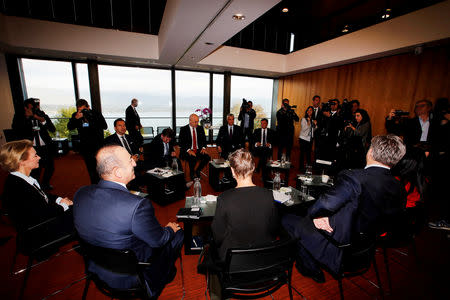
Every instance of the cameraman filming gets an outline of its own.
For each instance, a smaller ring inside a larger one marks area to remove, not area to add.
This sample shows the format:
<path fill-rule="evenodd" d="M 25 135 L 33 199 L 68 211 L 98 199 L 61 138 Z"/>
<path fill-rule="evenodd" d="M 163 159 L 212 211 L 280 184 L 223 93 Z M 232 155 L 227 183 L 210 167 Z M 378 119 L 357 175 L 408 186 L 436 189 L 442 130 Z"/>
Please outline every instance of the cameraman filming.
<path fill-rule="evenodd" d="M 50 180 L 54 172 L 53 143 L 48 131 L 52 132 L 56 131 L 55 127 L 50 119 L 40 108 L 40 99 L 34 98 L 29 98 L 24 101 L 24 111 L 15 115 L 13 119 L 12 128 L 17 139 L 27 139 L 32 141 L 37 154 L 41 159 L 39 162 L 39 168 L 33 170 L 31 176 L 37 179 L 41 184 L 43 190 L 49 190 L 53 188 L 50 184 Z M 39 178 L 43 167 L 44 171 L 42 181 Z"/>
<path fill-rule="evenodd" d="M 294 126 L 294 121 L 298 122 L 299 118 L 293 109 L 297 106 L 289 106 L 289 99 L 286 98 L 282 100 L 282 107 L 278 110 L 276 115 L 277 119 L 277 132 L 279 140 L 278 154 L 278 158 L 280 161 L 283 151 L 284 147 L 286 150 L 286 159 L 289 160 L 293 142 Z"/>
<path fill-rule="evenodd" d="M 90 109 L 90 107 L 87 101 L 83 99 L 79 99 L 76 103 L 77 112 L 73 113 L 66 127 L 70 130 L 77 129 L 80 140 L 80 154 L 83 156 L 92 184 L 98 183 L 99 179 L 96 169 L 96 161 L 95 157 L 96 153 L 103 145 L 104 136 L 103 134 L 103 130 L 108 128 L 105 120 L 101 113 Z"/>
<path fill-rule="evenodd" d="M 256 116 L 256 112 L 253 108 L 252 109 L 253 105 L 252 101 L 248 101 L 244 98 L 241 106 L 240 111 L 238 118 L 239 121 L 241 121 L 240 127 L 242 128 L 243 133 L 243 137 L 244 143 L 247 139 L 250 143 L 253 134 L 254 124 L 254 120 Z"/>

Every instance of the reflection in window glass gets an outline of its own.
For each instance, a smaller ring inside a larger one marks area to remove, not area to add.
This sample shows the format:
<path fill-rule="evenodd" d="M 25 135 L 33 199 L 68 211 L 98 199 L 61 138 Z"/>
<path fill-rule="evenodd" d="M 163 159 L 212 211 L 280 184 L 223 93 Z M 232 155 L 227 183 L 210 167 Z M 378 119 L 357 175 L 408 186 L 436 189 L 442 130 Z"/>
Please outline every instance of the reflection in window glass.
<path fill-rule="evenodd" d="M 147 127 L 153 127 L 156 136 L 157 127 L 167 127 L 172 126 L 172 119 L 171 114 L 172 110 L 171 91 L 171 75 L 169 70 L 149 69 L 145 68 L 99 65 L 99 80 L 102 105 L 102 112 L 108 124 L 109 131 L 114 132 L 113 123 L 116 118 L 125 118 L 125 110 L 131 104 L 131 100 L 135 98 L 139 100 L 137 110 L 141 119 L 142 126 Z"/>
<path fill-rule="evenodd" d="M 176 85 L 176 122 L 177 126 L 184 126 L 188 124 L 189 115 L 193 113 L 198 109 L 209 108 L 209 73 L 186 71 L 175 71 Z"/>
<path fill-rule="evenodd" d="M 87 64 L 83 63 L 76 63 L 77 76 L 79 95 L 80 99 L 84 99 L 88 101 L 88 103 L 91 103 L 90 93 L 89 82 L 88 69 Z"/>
<path fill-rule="evenodd" d="M 22 59 L 23 72 L 28 98 L 39 98 L 41 101 L 41 109 L 50 117 L 54 117 L 61 115 L 62 109 L 66 109 L 75 106 L 75 96 L 72 71 L 71 63 L 69 62 L 54 61 L 30 59 Z"/>
<path fill-rule="evenodd" d="M 251 100 L 253 103 L 253 108 L 256 111 L 255 128 L 260 128 L 260 119 L 267 118 L 270 125 L 271 119 L 272 102 L 273 84 L 273 79 L 258 78 L 232 75 L 231 78 L 231 107 L 230 111 L 238 117 L 240 109 L 242 103 L 242 99 Z"/>

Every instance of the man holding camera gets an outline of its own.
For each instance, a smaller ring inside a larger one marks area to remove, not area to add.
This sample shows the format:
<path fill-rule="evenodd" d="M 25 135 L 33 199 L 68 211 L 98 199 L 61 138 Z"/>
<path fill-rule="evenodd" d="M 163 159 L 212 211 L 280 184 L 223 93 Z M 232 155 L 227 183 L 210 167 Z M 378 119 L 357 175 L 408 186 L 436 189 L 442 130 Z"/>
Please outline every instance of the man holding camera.
<path fill-rule="evenodd" d="M 253 105 L 252 101 L 246 101 L 246 99 L 243 99 L 243 102 L 241 106 L 240 111 L 238 118 L 239 121 L 241 121 L 240 127 L 242 128 L 244 143 L 247 139 L 250 143 L 252 137 L 254 126 L 254 120 L 256 117 L 256 112 L 253 108 L 252 109 Z"/>
<path fill-rule="evenodd" d="M 76 103 L 77 112 L 73 113 L 69 121 L 67 126 L 69 130 L 77 129 L 80 139 L 80 152 L 85 162 L 92 184 L 97 183 L 99 179 L 96 169 L 96 162 L 95 157 L 96 153 L 103 145 L 104 138 L 103 131 L 108 128 L 105 120 L 101 113 L 91 110 L 87 101 L 83 99 L 79 99 Z"/>
<path fill-rule="evenodd" d="M 284 149 L 286 149 L 286 158 L 289 160 L 292 147 L 293 143 L 294 127 L 294 121 L 298 122 L 299 118 L 293 109 L 297 106 L 289 106 L 289 99 L 286 98 L 282 100 L 282 107 L 278 110 L 276 115 L 277 119 L 277 132 L 279 140 L 278 155 L 278 159 L 280 160 Z"/>
<path fill-rule="evenodd" d="M 48 131 L 52 132 L 56 131 L 55 127 L 50 119 L 40 108 L 40 99 L 34 98 L 30 98 L 24 101 L 24 112 L 15 115 L 12 124 L 12 128 L 17 139 L 26 139 L 31 140 L 36 151 L 41 158 L 38 168 L 32 171 L 31 176 L 37 179 L 41 182 L 41 186 L 43 190 L 49 190 L 53 188 L 50 184 L 50 180 L 54 172 L 53 143 Z M 41 169 L 44 168 L 42 183 L 40 180 Z"/>

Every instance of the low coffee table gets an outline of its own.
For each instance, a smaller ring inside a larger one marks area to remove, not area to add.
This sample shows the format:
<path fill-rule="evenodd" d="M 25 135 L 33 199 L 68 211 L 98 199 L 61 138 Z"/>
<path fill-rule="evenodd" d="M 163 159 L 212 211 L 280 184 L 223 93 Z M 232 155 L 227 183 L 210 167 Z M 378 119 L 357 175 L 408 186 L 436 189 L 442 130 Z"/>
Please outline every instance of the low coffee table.
<path fill-rule="evenodd" d="M 231 174 L 231 169 L 228 163 L 217 163 L 213 161 L 210 161 L 209 166 L 209 183 L 214 190 L 217 191 L 223 191 L 236 186 L 236 181 L 232 178 L 220 178 L 221 173 L 222 174 Z"/>
<path fill-rule="evenodd" d="M 184 171 L 163 170 L 168 172 L 166 173 L 150 173 L 151 170 L 146 172 L 147 180 L 147 191 L 151 199 L 156 202 L 163 205 L 175 201 L 183 199 L 185 196 L 186 184 L 185 186 Z M 170 176 L 165 176 L 169 172 L 171 172 Z"/>

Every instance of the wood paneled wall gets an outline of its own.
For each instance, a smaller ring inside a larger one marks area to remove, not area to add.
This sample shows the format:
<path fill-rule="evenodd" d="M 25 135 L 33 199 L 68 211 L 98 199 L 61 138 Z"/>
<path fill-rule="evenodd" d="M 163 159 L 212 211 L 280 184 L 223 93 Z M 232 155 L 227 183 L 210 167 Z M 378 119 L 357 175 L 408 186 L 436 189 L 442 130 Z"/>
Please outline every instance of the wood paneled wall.
<path fill-rule="evenodd" d="M 288 98 L 291 105 L 298 105 L 296 111 L 300 118 L 304 115 L 306 108 L 312 104 L 312 97 L 317 94 L 321 96 L 321 101 L 325 102 L 333 98 L 337 98 L 341 101 L 346 98 L 350 100 L 357 99 L 361 102 L 361 107 L 367 110 L 371 118 L 373 135 L 385 133 L 384 118 L 392 108 L 410 111 L 412 116 L 415 102 L 422 99 L 428 99 L 434 102 L 439 97 L 450 97 L 450 45 L 424 49 L 423 53 L 419 55 L 412 53 L 403 54 L 320 70 L 283 77 L 279 81 L 278 103 L 277 110 L 280 106 L 282 98 Z M 296 123 L 295 139 L 297 143 L 301 123 Z"/>

